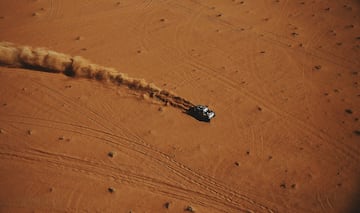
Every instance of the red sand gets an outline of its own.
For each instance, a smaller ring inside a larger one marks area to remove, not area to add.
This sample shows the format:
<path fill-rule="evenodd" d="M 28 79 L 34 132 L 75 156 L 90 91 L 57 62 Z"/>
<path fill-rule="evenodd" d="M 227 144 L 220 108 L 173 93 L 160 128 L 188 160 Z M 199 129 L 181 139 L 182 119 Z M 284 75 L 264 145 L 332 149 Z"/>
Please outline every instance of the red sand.
<path fill-rule="evenodd" d="M 72 56 L 81 56 L 101 66 L 111 67 L 132 77 L 143 79 L 194 103 L 209 105 L 218 115 L 211 123 L 199 122 L 175 107 L 167 106 L 135 90 L 107 82 L 50 73 L 35 69 L 0 67 L 0 189 L 0 212 L 184 212 L 189 205 L 196 212 L 346 212 L 357 209 L 360 198 L 360 89 L 360 1 L 254 1 L 227 0 L 223 1 L 166 1 L 136 0 L 114 1 L 96 0 L 92 1 L 46 0 L 13 1 L 5 0 L 0 2 L 0 41 L 35 47 L 42 47 Z"/>

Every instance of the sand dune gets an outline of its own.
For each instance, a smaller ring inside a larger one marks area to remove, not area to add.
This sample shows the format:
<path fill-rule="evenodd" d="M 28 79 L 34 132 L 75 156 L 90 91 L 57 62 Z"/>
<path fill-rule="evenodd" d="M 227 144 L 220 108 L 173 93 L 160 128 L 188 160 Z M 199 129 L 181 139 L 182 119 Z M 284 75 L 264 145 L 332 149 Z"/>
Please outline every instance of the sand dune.
<path fill-rule="evenodd" d="M 170 105 L 185 110 L 189 109 L 189 107 L 194 106 L 191 102 L 166 90 L 163 90 L 151 83 L 147 83 L 144 79 L 138 79 L 126 76 L 127 74 L 122 73 L 112 68 L 104 67 L 93 63 L 79 56 L 74 57 L 64 54 L 42 48 L 34 48 L 26 46 L 18 46 L 8 42 L 0 42 L 0 64 L 5 66 L 23 68 L 48 72 L 61 73 L 71 77 L 94 79 L 100 81 L 109 81 L 116 84 L 126 86 L 133 90 L 146 93 L 151 97 Z"/>

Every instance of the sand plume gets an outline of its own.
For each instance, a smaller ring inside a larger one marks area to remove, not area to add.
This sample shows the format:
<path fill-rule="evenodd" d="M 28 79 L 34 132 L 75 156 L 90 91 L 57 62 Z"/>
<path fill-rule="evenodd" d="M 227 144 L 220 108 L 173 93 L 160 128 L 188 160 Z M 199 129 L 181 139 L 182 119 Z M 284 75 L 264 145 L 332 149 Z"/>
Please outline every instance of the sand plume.
<path fill-rule="evenodd" d="M 62 73 L 68 76 L 73 77 L 85 78 L 111 82 L 118 85 L 123 85 L 133 90 L 143 93 L 147 93 L 150 97 L 175 107 L 185 110 L 194 105 L 189 101 L 176 95 L 169 91 L 163 90 L 155 85 L 147 82 L 143 79 L 139 79 L 130 77 L 126 74 L 120 72 L 115 69 L 106 67 L 91 63 L 91 62 L 79 56 L 72 56 L 45 49 L 46 48 L 34 48 L 26 46 L 18 46 L 14 44 L 6 42 L 0 42 L 0 63 L 2 66 L 15 67 L 49 72 L 58 73 Z"/>

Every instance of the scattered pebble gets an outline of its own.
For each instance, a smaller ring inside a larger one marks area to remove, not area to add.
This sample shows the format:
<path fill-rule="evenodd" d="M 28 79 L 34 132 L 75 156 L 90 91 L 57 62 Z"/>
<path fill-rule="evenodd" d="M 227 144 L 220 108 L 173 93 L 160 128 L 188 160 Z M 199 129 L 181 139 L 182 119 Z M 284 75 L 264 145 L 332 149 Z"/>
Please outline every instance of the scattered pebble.
<path fill-rule="evenodd" d="M 246 151 L 246 154 L 249 155 L 250 155 L 250 151 Z"/>
<path fill-rule="evenodd" d="M 115 152 L 110 151 L 108 154 L 109 157 L 113 158 L 115 156 Z"/>
<path fill-rule="evenodd" d="M 259 52 L 263 54 L 266 52 L 264 51 Z"/>
<path fill-rule="evenodd" d="M 240 164 L 237 160 L 234 164 L 237 166 L 241 165 Z"/>
<path fill-rule="evenodd" d="M 258 111 L 262 111 L 262 109 L 259 105 L 257 108 Z"/>
<path fill-rule="evenodd" d="M 38 16 L 39 16 L 39 13 L 35 12 L 31 14 L 33 15 L 31 16 L 35 16 L 33 17 Z"/>
<path fill-rule="evenodd" d="M 0 129 L 0 134 L 2 134 L 6 132 L 2 129 Z"/>
<path fill-rule="evenodd" d="M 360 136 L 360 130 L 355 130 L 354 133 L 355 135 Z"/>
<path fill-rule="evenodd" d="M 33 130 L 29 130 L 27 131 L 28 135 L 32 135 L 33 134 Z"/>
<path fill-rule="evenodd" d="M 57 139 L 62 140 L 66 139 L 63 137 L 65 136 L 61 136 Z"/>
<path fill-rule="evenodd" d="M 291 187 L 291 188 L 295 189 L 297 185 L 296 184 L 292 184 Z"/>
<path fill-rule="evenodd" d="M 321 65 L 317 65 L 313 67 L 317 70 L 319 70 L 323 67 Z"/>
<path fill-rule="evenodd" d="M 171 204 L 170 202 L 166 202 L 164 205 L 165 208 L 168 209 L 170 208 Z"/>
<path fill-rule="evenodd" d="M 81 36 L 78 36 L 74 39 L 78 40 L 82 40 L 85 39 Z"/>
<path fill-rule="evenodd" d="M 281 183 L 280 186 L 281 188 L 285 189 L 286 188 L 286 184 L 285 183 Z"/>
<path fill-rule="evenodd" d="M 188 206 L 183 210 L 190 212 L 195 212 L 194 208 L 190 206 Z"/>
<path fill-rule="evenodd" d="M 345 109 L 345 112 L 349 114 L 352 114 L 354 112 L 350 109 Z"/>
<path fill-rule="evenodd" d="M 113 193 L 115 193 L 116 190 L 114 189 L 116 188 L 110 187 L 108 188 L 108 192 Z"/>

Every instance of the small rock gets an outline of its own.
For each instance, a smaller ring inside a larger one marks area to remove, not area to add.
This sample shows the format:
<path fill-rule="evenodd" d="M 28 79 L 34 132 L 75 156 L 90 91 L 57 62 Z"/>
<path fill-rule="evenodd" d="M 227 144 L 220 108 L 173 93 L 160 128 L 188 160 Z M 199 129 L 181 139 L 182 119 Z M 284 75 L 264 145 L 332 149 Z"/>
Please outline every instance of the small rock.
<path fill-rule="evenodd" d="M 320 70 L 322 68 L 321 65 L 317 65 L 313 67 L 317 70 Z"/>
<path fill-rule="evenodd" d="M 61 140 L 64 140 L 64 136 L 61 136 L 57 139 Z"/>
<path fill-rule="evenodd" d="M 85 39 L 81 36 L 78 36 L 74 39 L 78 40 L 82 40 Z"/>
<path fill-rule="evenodd" d="M 28 135 L 32 135 L 33 134 L 33 130 L 29 130 L 27 131 Z"/>
<path fill-rule="evenodd" d="M 354 133 L 355 135 L 360 136 L 360 130 L 355 130 Z"/>
<path fill-rule="evenodd" d="M 194 208 L 190 206 L 188 206 L 183 210 L 190 212 L 195 212 Z"/>
<path fill-rule="evenodd" d="M 116 188 L 110 187 L 108 188 L 108 192 L 113 193 L 115 193 L 116 190 L 114 189 Z"/>
<path fill-rule="evenodd" d="M 280 186 L 281 188 L 285 189 L 286 188 L 286 184 L 285 183 L 281 183 Z"/>
<path fill-rule="evenodd" d="M 354 112 L 350 109 L 345 109 L 345 112 L 349 114 L 352 114 Z"/>
<path fill-rule="evenodd" d="M 2 134 L 6 132 L 2 129 L 0 129 L 0 134 Z"/>
<path fill-rule="evenodd" d="M 110 156 L 112 159 L 115 155 L 115 153 L 111 151 L 108 153 L 109 158 Z"/>
<path fill-rule="evenodd" d="M 237 160 L 234 164 L 237 166 L 241 165 L 240 164 Z"/>
<path fill-rule="evenodd" d="M 164 205 L 165 208 L 168 209 L 170 208 L 171 204 L 170 202 L 166 202 Z"/>

